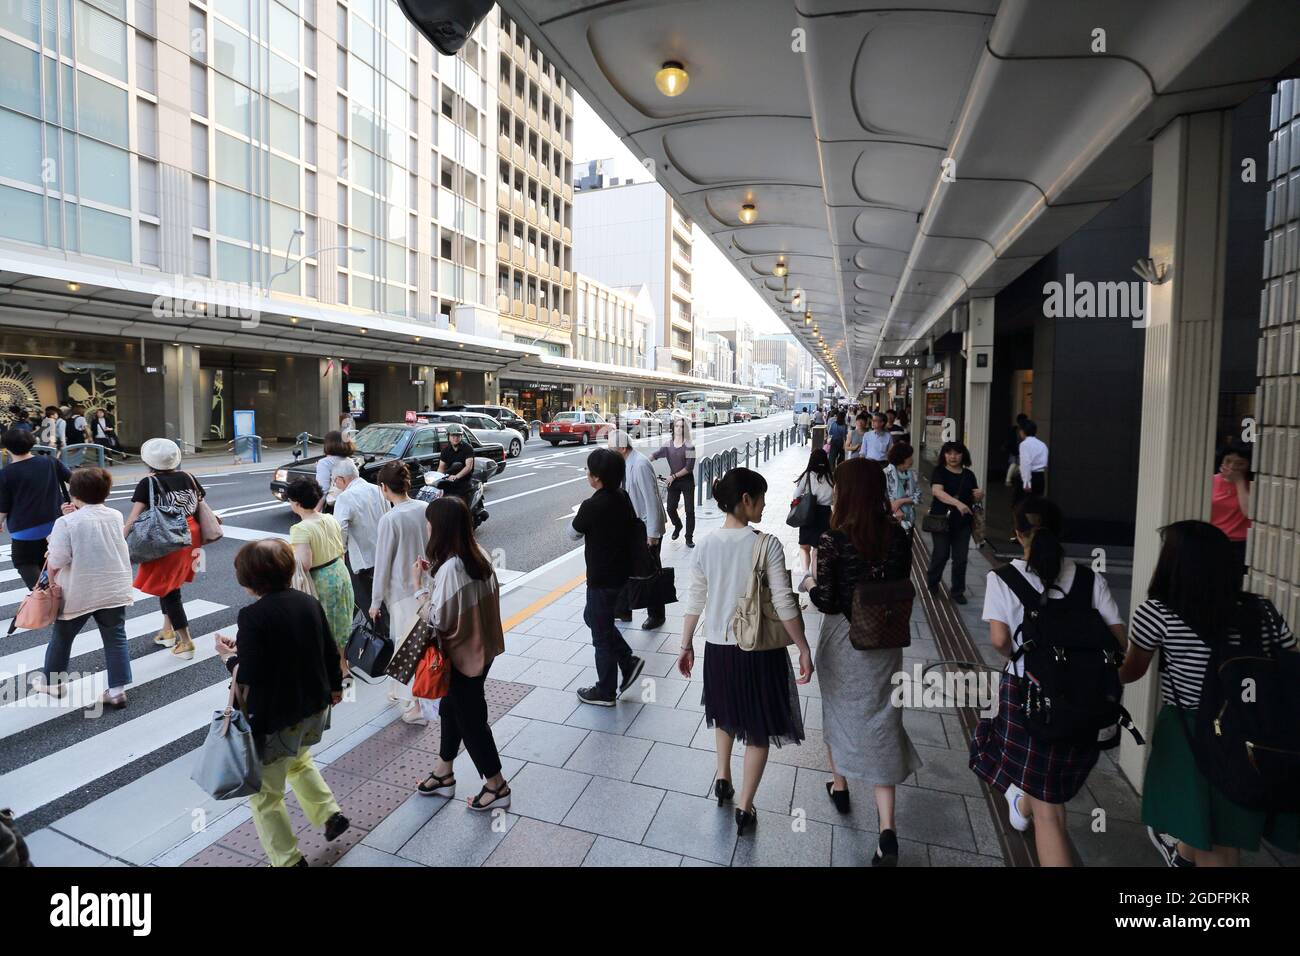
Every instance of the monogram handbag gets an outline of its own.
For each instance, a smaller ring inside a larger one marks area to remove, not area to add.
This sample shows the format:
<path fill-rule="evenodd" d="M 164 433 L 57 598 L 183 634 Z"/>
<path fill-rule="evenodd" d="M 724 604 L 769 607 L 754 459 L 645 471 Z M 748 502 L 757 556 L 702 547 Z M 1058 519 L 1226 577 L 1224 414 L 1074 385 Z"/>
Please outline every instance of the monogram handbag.
<path fill-rule="evenodd" d="M 38 579 L 37 585 L 21 602 L 14 617 L 9 624 L 8 635 L 12 635 L 16 628 L 39 629 L 51 626 L 56 620 L 63 603 L 63 598 L 60 586 L 52 581 L 49 572 L 47 560 Z"/>
<path fill-rule="evenodd" d="M 388 676 L 392 677 L 404 684 L 410 684 L 426 651 L 437 643 L 437 632 L 428 620 L 423 607 L 408 635 L 393 654 L 385 670 Z"/>
<path fill-rule="evenodd" d="M 359 611 L 355 618 L 352 630 L 345 648 L 345 656 L 352 673 L 379 680 L 383 679 L 394 652 L 394 645 L 386 630 L 371 621 L 364 612 Z"/>
<path fill-rule="evenodd" d="M 910 620 L 916 590 L 909 578 L 892 580 L 860 580 L 854 590 L 849 635 L 850 644 L 860 650 L 888 649 L 909 647 L 911 640 Z"/>
<path fill-rule="evenodd" d="M 139 564 L 156 560 L 192 544 L 191 533 L 183 505 L 178 502 L 165 503 L 155 500 L 154 487 L 157 479 L 151 476 L 148 481 L 148 508 L 136 519 L 127 536 L 129 557 L 132 563 Z"/>
<path fill-rule="evenodd" d="M 761 533 L 756 536 L 752 560 L 752 568 L 749 586 L 745 596 L 739 601 L 731 619 L 729 631 L 742 651 L 764 651 L 785 648 L 793 643 L 775 609 L 768 579 L 767 556 L 767 534 Z M 787 581 L 791 577 L 786 570 Z"/>
<path fill-rule="evenodd" d="M 226 709 L 215 712 L 191 778 L 199 787 L 215 799 L 222 800 L 252 795 L 260 791 L 262 784 L 262 765 L 245 711 L 245 703 L 237 681 L 238 665 L 231 677 L 231 687 Z"/>

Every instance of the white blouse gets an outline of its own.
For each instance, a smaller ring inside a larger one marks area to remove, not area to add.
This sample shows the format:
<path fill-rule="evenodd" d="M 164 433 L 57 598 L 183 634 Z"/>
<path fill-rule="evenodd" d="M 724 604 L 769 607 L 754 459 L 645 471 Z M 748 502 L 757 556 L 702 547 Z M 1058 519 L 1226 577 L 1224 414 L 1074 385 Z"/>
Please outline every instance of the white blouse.
<path fill-rule="evenodd" d="M 66 621 L 97 610 L 133 605 L 132 568 L 125 539 L 123 517 L 118 511 L 100 504 L 84 506 L 56 520 L 48 538 L 48 561 L 56 582 L 62 589 L 65 602 L 59 618 Z"/>
<path fill-rule="evenodd" d="M 704 614 L 702 626 L 707 643 L 720 644 L 735 643 L 728 630 L 737 605 L 745 596 L 750 585 L 757 530 L 751 527 L 735 528 L 720 528 L 704 538 L 695 550 L 695 558 L 688 572 L 688 594 L 684 609 L 686 614 Z M 770 535 L 767 541 L 767 575 L 774 606 L 781 621 L 793 620 L 799 616 L 799 608 L 787 572 L 783 547 L 779 539 Z"/>
<path fill-rule="evenodd" d="M 818 474 L 809 473 L 797 482 L 796 494 L 808 493 L 814 495 L 817 503 L 824 506 L 831 506 L 833 502 L 834 487 L 827 478 Z"/>

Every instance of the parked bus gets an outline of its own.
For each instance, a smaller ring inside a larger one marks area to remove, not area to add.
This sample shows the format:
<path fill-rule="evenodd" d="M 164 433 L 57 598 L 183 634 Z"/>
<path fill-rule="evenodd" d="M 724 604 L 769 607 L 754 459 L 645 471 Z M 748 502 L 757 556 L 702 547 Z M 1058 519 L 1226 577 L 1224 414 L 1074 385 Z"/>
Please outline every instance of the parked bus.
<path fill-rule="evenodd" d="M 771 404 L 768 396 L 758 395 L 744 395 L 736 397 L 733 407 L 747 413 L 751 419 L 766 418 L 771 412 Z"/>
<path fill-rule="evenodd" d="M 822 389 L 801 389 L 796 391 L 793 409 L 796 414 L 806 411 L 814 414 L 822 405 Z"/>
<path fill-rule="evenodd" d="M 687 417 L 693 427 L 725 424 L 730 421 L 732 404 L 731 396 L 722 392 L 700 391 L 679 392 L 675 398 L 675 408 Z"/>

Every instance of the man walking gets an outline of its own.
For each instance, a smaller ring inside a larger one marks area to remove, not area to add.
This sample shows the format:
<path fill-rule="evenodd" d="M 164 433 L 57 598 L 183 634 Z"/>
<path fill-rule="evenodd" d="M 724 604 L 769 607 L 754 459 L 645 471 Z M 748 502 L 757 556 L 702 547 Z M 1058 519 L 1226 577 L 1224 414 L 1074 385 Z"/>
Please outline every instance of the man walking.
<path fill-rule="evenodd" d="M 797 415 L 797 422 L 799 426 L 800 432 L 801 443 L 807 444 L 809 440 L 810 434 L 811 416 L 806 407 Z"/>
<path fill-rule="evenodd" d="M 357 467 L 351 459 L 345 459 L 335 465 L 331 474 L 332 483 L 339 491 L 334 507 L 334 517 L 339 524 L 346 547 L 347 561 L 351 576 L 356 606 L 368 610 L 372 604 L 376 541 L 378 524 L 388 507 L 378 486 L 360 478 Z"/>
<path fill-rule="evenodd" d="M 658 492 L 658 481 L 650 460 L 634 448 L 629 433 L 620 429 L 611 432 L 608 438 L 609 448 L 622 456 L 625 463 L 625 475 L 623 487 L 632 503 L 635 514 L 645 524 L 648 546 L 658 565 L 662 539 L 665 529 L 666 517 Z M 665 620 L 665 607 L 660 605 L 647 608 L 647 618 L 641 629 L 654 630 L 662 626 Z M 617 616 L 621 620 L 629 623 L 632 619 L 628 593 L 625 588 L 618 601 Z"/>
<path fill-rule="evenodd" d="M 1020 442 L 1019 447 L 1019 460 L 1020 482 L 1015 495 L 1015 504 L 1030 496 L 1043 496 L 1045 492 L 1045 481 L 1048 464 L 1048 446 L 1036 437 L 1037 429 L 1036 423 L 1027 419 L 1019 425 Z"/>
<path fill-rule="evenodd" d="M 886 462 L 888 450 L 893 441 L 893 437 L 886 429 L 886 416 L 877 410 L 871 417 L 871 430 L 863 435 L 861 457 L 882 462 Z M 861 414 L 858 421 L 865 424 L 866 416 Z"/>
<path fill-rule="evenodd" d="M 583 540 L 587 577 L 586 603 L 583 618 L 591 631 L 598 683 L 576 690 L 582 703 L 611 707 L 622 693 L 635 684 L 644 666 L 644 660 L 635 656 L 615 625 L 615 609 L 632 568 L 634 537 L 640 533 L 630 499 L 621 489 L 627 467 L 621 455 L 607 448 L 598 448 L 587 457 L 588 483 L 594 490 L 593 495 L 581 504 L 568 532 L 573 540 Z"/>

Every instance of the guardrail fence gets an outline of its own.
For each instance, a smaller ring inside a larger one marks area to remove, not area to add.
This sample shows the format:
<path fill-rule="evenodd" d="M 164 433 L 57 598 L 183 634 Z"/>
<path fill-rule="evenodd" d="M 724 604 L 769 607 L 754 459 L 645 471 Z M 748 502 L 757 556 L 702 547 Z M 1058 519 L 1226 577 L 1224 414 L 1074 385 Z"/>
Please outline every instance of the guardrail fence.
<path fill-rule="evenodd" d="M 747 439 L 744 443 L 700 459 L 697 463 L 696 476 L 697 504 L 703 504 L 706 498 L 712 498 L 712 484 L 729 470 L 738 466 L 743 455 L 745 467 L 756 467 L 765 462 L 772 456 L 797 443 L 797 426 L 793 425 L 772 433 L 752 439 Z"/>

